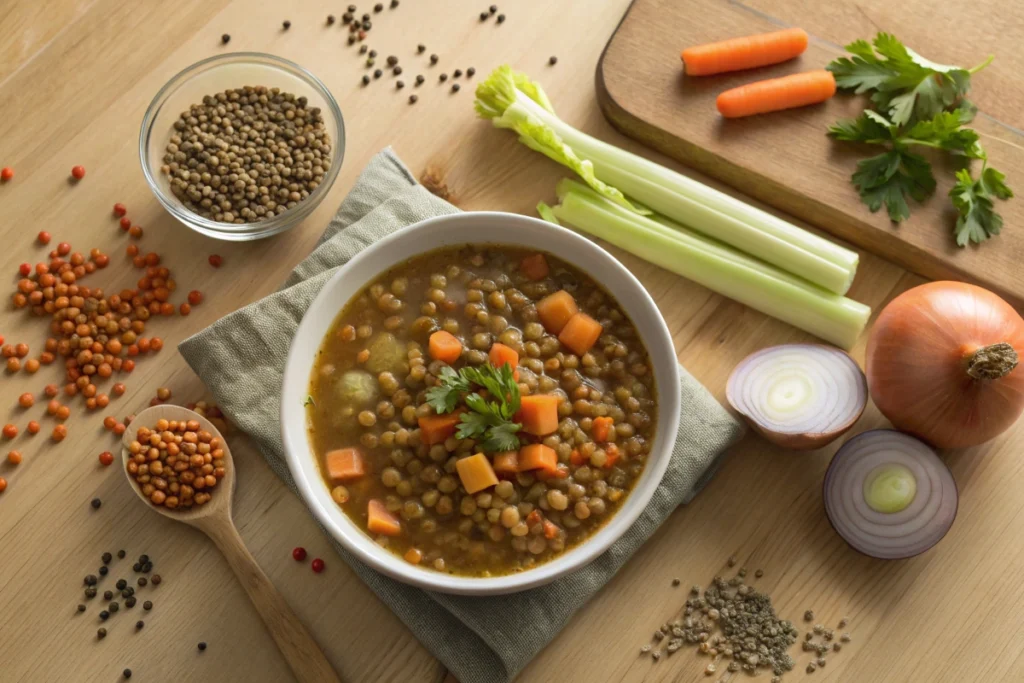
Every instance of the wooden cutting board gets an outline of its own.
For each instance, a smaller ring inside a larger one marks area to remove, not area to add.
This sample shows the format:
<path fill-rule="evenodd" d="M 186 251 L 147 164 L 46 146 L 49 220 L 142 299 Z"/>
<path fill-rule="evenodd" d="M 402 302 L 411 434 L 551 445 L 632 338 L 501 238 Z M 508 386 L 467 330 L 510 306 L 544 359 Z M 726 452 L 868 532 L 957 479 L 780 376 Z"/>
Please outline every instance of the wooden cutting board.
<path fill-rule="evenodd" d="M 1024 54 L 1024 4 L 993 0 L 957 4 L 936 0 L 866 0 L 853 1 L 790 0 L 635 0 L 607 45 L 597 71 L 598 99 L 607 118 L 622 132 L 763 201 L 930 279 L 968 279 L 998 292 L 1020 307 L 1024 304 Z M 842 93 L 823 105 L 730 121 L 717 114 L 714 100 L 721 91 L 746 83 L 822 67 L 844 51 L 841 46 L 859 38 L 871 39 L 880 29 L 894 34 L 910 47 L 937 62 L 972 67 L 993 53 L 995 62 L 972 79 L 972 99 L 982 112 L 974 122 L 993 166 L 1006 174 L 1008 183 L 1021 197 L 996 204 L 1005 221 L 1001 235 L 980 245 L 958 248 L 952 236 L 956 213 L 946 195 L 953 183 L 953 166 L 940 156 L 930 156 L 939 187 L 923 205 L 911 201 L 912 218 L 895 227 L 882 210 L 872 215 L 849 180 L 858 160 L 882 150 L 831 141 L 824 133 L 834 120 L 857 115 L 867 100 Z M 808 50 L 796 61 L 755 70 L 710 77 L 685 77 L 678 53 L 687 46 L 786 27 L 801 26 L 812 36 Z"/>

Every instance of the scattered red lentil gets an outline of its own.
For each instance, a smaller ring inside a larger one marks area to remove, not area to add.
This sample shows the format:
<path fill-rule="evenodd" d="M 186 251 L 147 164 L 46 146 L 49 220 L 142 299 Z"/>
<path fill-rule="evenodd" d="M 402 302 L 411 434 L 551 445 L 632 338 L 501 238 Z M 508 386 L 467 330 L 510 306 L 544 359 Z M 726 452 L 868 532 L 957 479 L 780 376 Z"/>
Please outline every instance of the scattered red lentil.
<path fill-rule="evenodd" d="M 104 428 L 108 430 L 113 430 L 117 423 L 116 418 L 112 416 L 106 416 L 103 421 Z"/>
<path fill-rule="evenodd" d="M 28 433 L 34 435 L 40 431 L 41 427 L 39 422 L 33 420 L 28 423 L 27 428 Z"/>
<path fill-rule="evenodd" d="M 19 267 L 19 274 L 24 277 L 30 276 L 32 269 L 30 263 L 24 262 Z"/>
<path fill-rule="evenodd" d="M 30 393 L 23 393 L 19 398 L 19 405 L 23 408 L 31 408 L 34 404 L 34 396 Z"/>
<path fill-rule="evenodd" d="M 52 433 L 52 440 L 56 442 L 62 441 L 66 438 L 68 431 L 65 425 L 59 424 L 54 427 Z"/>
<path fill-rule="evenodd" d="M 137 225 L 133 225 L 129 230 L 130 236 L 137 239 L 141 238 L 143 235 L 143 230 L 141 226 Z"/>
<path fill-rule="evenodd" d="M 17 465 L 21 463 L 23 458 L 22 454 L 16 450 L 11 450 L 7 455 L 7 459 L 9 463 L 13 465 Z"/>
<path fill-rule="evenodd" d="M 60 242 L 56 250 L 58 256 L 64 256 L 68 255 L 71 251 L 71 245 L 66 242 Z"/>
<path fill-rule="evenodd" d="M 38 242 L 43 245 L 47 245 L 51 240 L 51 236 L 49 232 L 45 231 L 41 231 L 37 236 Z"/>
<path fill-rule="evenodd" d="M 120 218 L 119 225 L 122 230 L 126 232 L 131 228 L 132 222 L 130 218 L 125 216 Z"/>
<path fill-rule="evenodd" d="M 320 573 L 324 570 L 325 566 L 324 560 L 317 558 L 312 561 L 311 566 L 312 570 L 316 573 Z"/>
<path fill-rule="evenodd" d="M 122 217 L 126 215 L 127 210 L 124 204 L 120 203 L 114 203 L 113 209 L 114 215 L 118 217 Z"/>
<path fill-rule="evenodd" d="M 121 396 L 125 393 L 126 389 L 125 385 L 122 383 L 115 383 L 112 387 L 112 393 L 117 396 Z"/>
<path fill-rule="evenodd" d="M 0 493 L 2 493 L 7 487 L 7 480 L 2 477 L 0 477 Z"/>
<path fill-rule="evenodd" d="M 28 359 L 25 364 L 25 371 L 31 374 L 35 373 L 39 370 L 40 366 L 40 361 L 37 359 Z"/>
<path fill-rule="evenodd" d="M 9 167 L 3 167 L 0 171 L 0 181 L 6 182 L 10 180 L 14 177 L 14 172 L 13 168 Z"/>
<path fill-rule="evenodd" d="M 57 409 L 56 414 L 57 419 L 62 420 L 67 420 L 70 416 L 70 407 L 63 405 Z"/>
<path fill-rule="evenodd" d="M 15 357 L 10 357 L 7 361 L 6 367 L 8 372 L 12 373 L 20 370 L 21 364 L 19 359 Z"/>
<path fill-rule="evenodd" d="M 20 343 L 15 346 L 15 353 L 17 357 L 22 358 L 26 357 L 30 350 L 28 344 Z"/>
<path fill-rule="evenodd" d="M 99 460 L 100 464 L 104 466 L 108 466 L 112 464 L 114 459 L 112 453 L 108 451 L 103 451 L 99 456 Z"/>
<path fill-rule="evenodd" d="M 306 550 L 302 547 L 297 547 L 293 549 L 292 554 L 293 559 L 297 561 L 303 561 L 307 555 Z"/>
<path fill-rule="evenodd" d="M 214 254 L 214 255 L 209 256 L 209 264 L 215 268 L 219 268 L 223 262 L 223 258 L 219 255 Z"/>
<path fill-rule="evenodd" d="M 86 172 L 84 167 L 80 165 L 72 166 L 71 172 L 71 176 L 76 180 L 80 180 L 84 177 Z"/>
<path fill-rule="evenodd" d="M 182 316 L 188 316 L 191 312 L 191 308 L 190 304 L 182 302 L 179 307 L 179 314 Z"/>
<path fill-rule="evenodd" d="M 16 437 L 18 433 L 18 430 L 16 426 L 12 424 L 6 424 L 2 429 L 2 436 L 8 439 L 12 439 Z"/>
<path fill-rule="evenodd" d="M 200 304 L 203 300 L 203 295 L 201 291 L 197 290 L 191 290 L 188 295 L 188 302 L 194 306 Z"/>
<path fill-rule="evenodd" d="M 59 392 L 59 387 L 55 384 L 47 384 L 44 389 L 44 394 L 48 397 L 53 398 L 57 396 Z"/>

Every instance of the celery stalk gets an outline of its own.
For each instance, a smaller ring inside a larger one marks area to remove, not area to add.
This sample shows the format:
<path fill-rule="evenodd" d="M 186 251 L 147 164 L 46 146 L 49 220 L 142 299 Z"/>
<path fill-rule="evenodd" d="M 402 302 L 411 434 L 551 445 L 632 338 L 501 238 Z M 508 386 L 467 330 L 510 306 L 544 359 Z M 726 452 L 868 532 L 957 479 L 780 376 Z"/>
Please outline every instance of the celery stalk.
<path fill-rule="evenodd" d="M 838 294 L 844 294 L 852 283 L 859 259 L 858 254 L 686 176 L 585 134 L 561 120 L 555 113 L 542 88 L 522 74 L 502 65 L 477 87 L 476 111 L 483 117 L 491 120 L 495 126 L 515 130 L 524 144 L 573 169 L 596 191 L 627 208 L 636 208 L 637 201 L 654 211 Z"/>
<path fill-rule="evenodd" d="M 560 204 L 551 209 L 557 218 L 648 261 L 696 282 L 714 291 L 844 348 L 851 348 L 863 331 L 870 316 L 870 308 L 845 297 L 829 292 L 695 232 L 662 219 L 657 220 L 630 212 L 582 186 L 564 182 L 559 185 Z"/>

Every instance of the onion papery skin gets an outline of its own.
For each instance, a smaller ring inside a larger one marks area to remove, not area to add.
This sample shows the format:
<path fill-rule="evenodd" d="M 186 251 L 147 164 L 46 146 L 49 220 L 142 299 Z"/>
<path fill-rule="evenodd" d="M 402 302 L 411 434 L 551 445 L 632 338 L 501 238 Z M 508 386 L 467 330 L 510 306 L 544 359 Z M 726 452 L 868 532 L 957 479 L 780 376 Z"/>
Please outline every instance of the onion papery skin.
<path fill-rule="evenodd" d="M 791 450 L 812 450 L 820 448 L 833 441 L 851 428 L 862 414 L 867 402 L 867 386 L 864 374 L 849 355 L 834 347 L 817 344 L 790 344 L 766 348 L 749 355 L 735 367 L 728 381 L 726 395 L 729 403 L 755 431 L 772 443 Z M 817 385 L 816 389 L 823 394 L 817 405 L 819 409 L 803 416 L 801 420 L 785 425 L 771 420 L 762 401 L 766 396 L 765 375 L 756 386 L 749 386 L 748 377 L 754 373 L 763 373 L 766 365 L 774 365 L 782 371 L 800 371 L 812 373 Z M 826 421 L 824 416 L 830 413 L 833 419 Z M 823 371 L 836 371 L 835 375 Z"/>
<path fill-rule="evenodd" d="M 1024 320 L 1011 306 L 996 295 L 980 287 L 960 282 L 933 282 L 909 290 L 898 296 L 883 309 L 870 332 L 866 356 L 866 372 L 871 398 L 894 427 L 912 434 L 939 448 L 961 448 L 977 445 L 993 438 L 1010 427 L 1024 411 L 1024 367 L 1019 366 L 999 379 L 973 379 L 966 371 L 968 358 L 980 348 L 1002 343 L 1010 344 L 1024 362 Z"/>
<path fill-rule="evenodd" d="M 950 470 L 929 446 L 912 436 L 893 430 L 880 429 L 862 433 L 849 440 L 837 451 L 826 473 L 823 488 L 823 497 L 827 516 L 835 530 L 853 549 L 877 559 L 904 559 L 923 553 L 939 542 L 953 525 L 958 507 L 958 491 Z M 901 464 L 910 469 L 916 476 L 917 490 L 913 502 L 899 513 L 885 513 L 873 510 L 864 498 L 863 487 L 866 476 L 877 467 L 886 464 Z"/>

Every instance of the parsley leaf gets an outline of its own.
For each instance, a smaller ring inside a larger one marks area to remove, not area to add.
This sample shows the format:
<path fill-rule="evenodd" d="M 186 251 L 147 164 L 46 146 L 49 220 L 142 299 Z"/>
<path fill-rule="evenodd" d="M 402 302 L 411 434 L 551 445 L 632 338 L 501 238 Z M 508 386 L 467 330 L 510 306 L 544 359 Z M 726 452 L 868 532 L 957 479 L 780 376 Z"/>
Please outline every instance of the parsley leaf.
<path fill-rule="evenodd" d="M 980 243 L 1000 232 L 1003 224 L 1003 219 L 994 209 L 993 196 L 1005 201 L 1014 195 L 1005 182 L 1005 176 L 994 168 L 984 166 L 978 181 L 974 180 L 967 169 L 962 169 L 956 172 L 957 182 L 948 194 L 959 214 L 955 226 L 955 235 L 957 244 L 962 247 L 971 242 Z"/>
<path fill-rule="evenodd" d="M 888 114 L 894 124 L 901 126 L 916 121 L 927 120 L 962 101 L 968 93 L 971 75 L 989 64 L 991 59 L 971 69 L 937 63 L 927 59 L 905 46 L 893 35 L 882 32 L 875 37 L 871 45 L 862 39 L 845 46 L 852 56 L 838 58 L 826 67 L 834 74 L 838 88 L 854 90 L 857 94 L 873 91 L 872 100 L 879 110 Z"/>
<path fill-rule="evenodd" d="M 476 367 L 466 366 L 457 372 L 447 365 L 442 369 L 439 377 L 440 383 L 427 391 L 427 402 L 439 414 L 452 412 L 461 400 L 469 410 L 460 414 L 456 436 L 461 439 L 476 439 L 484 451 L 493 452 L 513 450 L 519 447 L 519 440 L 516 434 L 522 428 L 513 419 L 521 404 L 519 388 L 510 365 L 506 363 L 502 368 L 495 368 L 488 364 Z M 488 397 L 474 391 L 474 387 L 479 387 L 487 391 Z"/>
<path fill-rule="evenodd" d="M 316 404 L 312 395 L 307 395 L 303 402 L 303 407 L 314 406 L 315 408 Z"/>

